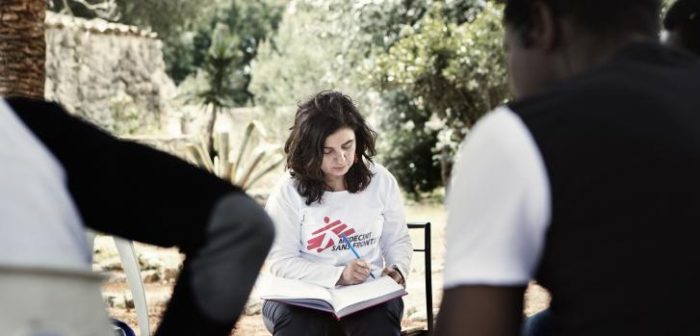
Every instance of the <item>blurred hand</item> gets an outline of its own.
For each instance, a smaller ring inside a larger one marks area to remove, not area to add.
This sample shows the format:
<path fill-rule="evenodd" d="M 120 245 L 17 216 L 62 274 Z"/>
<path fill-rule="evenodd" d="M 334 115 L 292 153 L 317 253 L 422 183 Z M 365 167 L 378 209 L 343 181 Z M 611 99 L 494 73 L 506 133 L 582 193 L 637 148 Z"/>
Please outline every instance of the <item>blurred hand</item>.
<path fill-rule="evenodd" d="M 382 272 L 382 276 L 389 276 L 399 284 L 405 287 L 405 281 L 403 277 L 400 272 L 393 267 L 387 267 L 389 268 L 384 268 Z"/>
<path fill-rule="evenodd" d="M 364 260 L 360 259 L 354 259 L 346 265 L 344 269 L 340 278 L 337 283 L 339 285 L 351 285 L 358 284 L 363 282 L 369 277 L 370 271 L 370 267 Z"/>

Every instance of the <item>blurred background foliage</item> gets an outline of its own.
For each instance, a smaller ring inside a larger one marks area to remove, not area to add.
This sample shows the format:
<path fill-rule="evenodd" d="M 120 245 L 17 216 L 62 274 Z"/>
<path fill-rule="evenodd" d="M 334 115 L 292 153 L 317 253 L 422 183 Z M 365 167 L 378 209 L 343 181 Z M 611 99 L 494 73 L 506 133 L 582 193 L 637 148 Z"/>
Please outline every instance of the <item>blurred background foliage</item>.
<path fill-rule="evenodd" d="M 414 192 L 428 192 L 438 185 L 447 185 L 454 156 L 459 144 L 473 124 L 484 114 L 505 101 L 508 96 L 507 78 L 502 42 L 501 14 L 500 7 L 487 2 L 476 2 L 466 17 L 449 17 L 444 7 L 448 4 L 436 3 L 424 16 L 419 27 L 406 27 L 402 37 L 393 44 L 387 52 L 377 57 L 375 70 L 371 72 L 372 84 L 384 93 L 388 113 L 383 114 L 382 127 L 388 131 L 386 150 L 382 151 L 387 156 L 386 163 L 391 162 L 390 169 L 396 172 L 407 169 L 400 183 L 408 190 L 408 186 L 421 187 Z M 421 167 L 431 172 L 414 171 L 415 167 Z M 410 180 L 423 176 L 426 180 Z M 425 143 L 432 143 L 428 152 Z M 403 153 L 421 153 L 408 156 Z"/>
<path fill-rule="evenodd" d="M 271 107 L 293 106 L 302 99 L 322 89 L 340 89 L 355 98 L 380 129 L 380 159 L 396 176 L 403 189 L 417 197 L 447 183 L 455 150 L 469 129 L 479 117 L 507 99 L 508 91 L 502 46 L 501 7 L 495 3 L 477 0 L 453 1 L 406 0 L 364 1 L 329 0 L 325 1 L 299 0 L 290 2 L 283 16 L 278 33 L 261 45 L 258 57 L 254 62 L 251 89 L 259 105 Z"/>
<path fill-rule="evenodd" d="M 163 42 L 163 50 L 168 73 L 176 83 L 180 83 L 189 76 L 196 76 L 197 70 L 205 65 L 208 53 L 213 41 L 214 33 L 223 26 L 231 33 L 231 48 L 238 50 L 239 54 L 235 65 L 236 71 L 230 75 L 239 77 L 237 90 L 230 97 L 240 105 L 248 103 L 251 97 L 247 89 L 250 78 L 250 63 L 256 56 L 259 44 L 276 30 L 287 1 L 283 0 L 97 0 L 51 0 L 48 8 L 53 11 L 85 18 L 99 17 L 109 21 L 138 26 L 155 31 Z"/>
<path fill-rule="evenodd" d="M 265 123 L 274 132 L 285 132 L 289 125 L 277 125 L 280 109 L 292 113 L 298 102 L 323 89 L 339 89 L 353 97 L 379 133 L 379 160 L 394 173 L 405 191 L 417 198 L 445 185 L 457 146 L 478 118 L 508 98 L 502 43 L 501 8 L 495 1 L 477 0 L 94 0 L 51 0 L 49 10 L 87 18 L 99 17 L 111 21 L 138 26 L 156 32 L 162 41 L 167 70 L 188 102 L 197 104 L 213 118 L 225 107 L 258 107 L 264 111 L 272 111 Z M 213 126 L 209 125 L 209 138 L 213 139 Z M 214 154 L 213 141 L 209 139 L 209 148 Z"/>

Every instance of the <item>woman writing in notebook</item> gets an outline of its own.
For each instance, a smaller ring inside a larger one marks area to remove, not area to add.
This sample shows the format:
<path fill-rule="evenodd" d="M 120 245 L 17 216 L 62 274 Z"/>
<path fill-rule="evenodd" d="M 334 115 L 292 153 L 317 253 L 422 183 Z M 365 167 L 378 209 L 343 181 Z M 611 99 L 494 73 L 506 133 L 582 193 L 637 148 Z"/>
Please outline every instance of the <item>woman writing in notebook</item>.
<path fill-rule="evenodd" d="M 299 106 L 291 132 L 285 144 L 286 164 L 289 174 L 282 179 L 268 199 L 266 209 L 275 222 L 277 232 L 276 239 L 268 259 L 268 264 L 273 275 L 284 278 L 297 279 L 329 288 L 359 284 L 381 276 L 389 276 L 402 285 L 409 271 L 412 248 L 406 224 L 402 200 L 396 180 L 384 167 L 371 161 L 375 151 L 375 132 L 370 129 L 349 97 L 338 92 L 323 91 Z M 266 327 L 275 335 L 399 335 L 403 306 L 402 298 L 398 298 L 336 320 L 330 313 L 269 301 L 264 302 L 263 316 Z"/>

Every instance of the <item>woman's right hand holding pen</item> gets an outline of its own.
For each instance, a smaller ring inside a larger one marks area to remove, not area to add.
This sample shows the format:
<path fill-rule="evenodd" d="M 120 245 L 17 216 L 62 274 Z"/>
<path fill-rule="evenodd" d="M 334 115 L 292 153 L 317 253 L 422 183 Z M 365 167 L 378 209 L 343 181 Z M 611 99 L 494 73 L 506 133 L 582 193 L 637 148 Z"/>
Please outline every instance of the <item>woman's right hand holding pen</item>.
<path fill-rule="evenodd" d="M 366 261 L 359 259 L 353 259 L 346 265 L 342 273 L 340 278 L 337 283 L 337 285 L 353 285 L 357 284 L 362 283 L 370 276 L 370 268 Z"/>

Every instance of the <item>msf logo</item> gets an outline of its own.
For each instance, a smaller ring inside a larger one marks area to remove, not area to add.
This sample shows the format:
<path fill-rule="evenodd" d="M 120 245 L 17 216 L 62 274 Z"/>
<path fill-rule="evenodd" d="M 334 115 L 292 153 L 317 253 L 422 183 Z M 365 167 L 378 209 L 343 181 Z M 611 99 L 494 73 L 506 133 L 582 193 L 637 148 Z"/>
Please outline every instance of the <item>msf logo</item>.
<path fill-rule="evenodd" d="M 323 220 L 327 225 L 313 232 L 312 233 L 312 238 L 307 241 L 307 250 L 315 250 L 319 253 L 335 245 L 335 241 L 339 240 L 340 235 L 343 234 L 349 236 L 356 232 L 355 230 L 342 223 L 341 220 L 330 221 L 329 217 L 324 217 Z M 335 235 L 335 238 L 332 236 Z"/>

